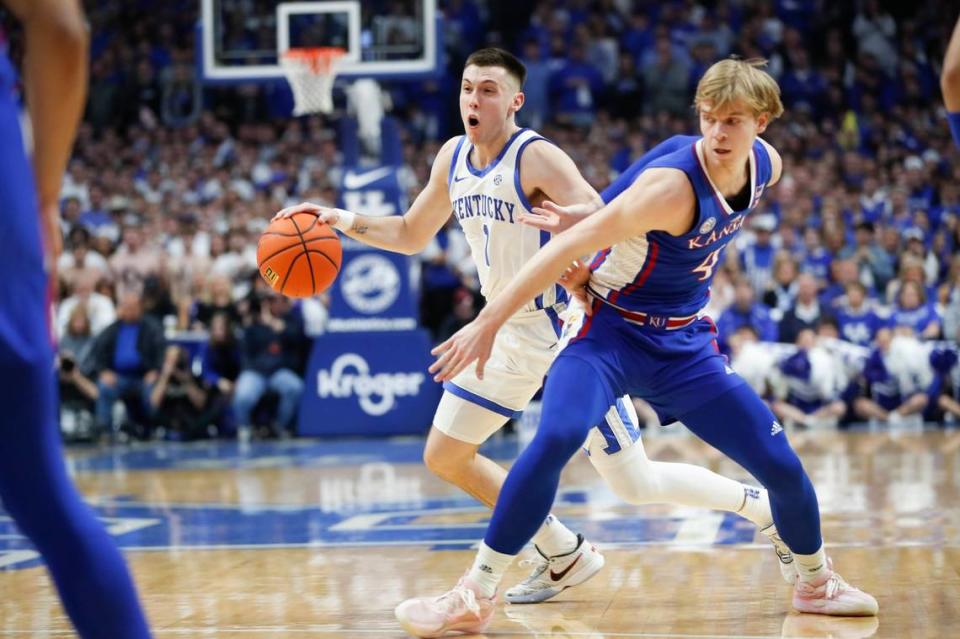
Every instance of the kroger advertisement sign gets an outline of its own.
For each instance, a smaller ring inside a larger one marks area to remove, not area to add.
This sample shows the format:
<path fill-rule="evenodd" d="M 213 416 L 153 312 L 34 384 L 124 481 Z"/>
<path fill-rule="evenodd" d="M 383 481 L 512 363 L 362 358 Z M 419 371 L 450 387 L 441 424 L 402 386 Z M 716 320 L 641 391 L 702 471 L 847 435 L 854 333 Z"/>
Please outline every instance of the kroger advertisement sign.
<path fill-rule="evenodd" d="M 442 390 L 425 371 L 432 360 L 429 354 L 430 343 L 427 331 L 415 330 L 399 334 L 379 332 L 340 334 L 328 334 L 315 339 L 307 372 L 307 387 L 300 410 L 299 433 L 305 435 L 382 435 L 424 433 L 431 423 Z"/>

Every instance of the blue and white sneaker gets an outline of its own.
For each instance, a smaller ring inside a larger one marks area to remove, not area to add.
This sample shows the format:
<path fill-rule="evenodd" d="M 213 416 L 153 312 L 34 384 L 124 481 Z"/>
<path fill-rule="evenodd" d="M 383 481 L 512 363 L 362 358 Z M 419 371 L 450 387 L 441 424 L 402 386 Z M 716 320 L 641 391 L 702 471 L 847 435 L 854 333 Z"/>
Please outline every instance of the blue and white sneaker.
<path fill-rule="evenodd" d="M 566 589 L 580 584 L 591 578 L 603 567 L 605 559 L 595 546 L 578 534 L 577 538 L 578 544 L 575 550 L 569 553 L 546 558 L 537 547 L 538 558 L 523 561 L 520 564 L 534 564 L 534 569 L 525 580 L 505 592 L 505 599 L 513 604 L 538 603 L 550 599 Z"/>

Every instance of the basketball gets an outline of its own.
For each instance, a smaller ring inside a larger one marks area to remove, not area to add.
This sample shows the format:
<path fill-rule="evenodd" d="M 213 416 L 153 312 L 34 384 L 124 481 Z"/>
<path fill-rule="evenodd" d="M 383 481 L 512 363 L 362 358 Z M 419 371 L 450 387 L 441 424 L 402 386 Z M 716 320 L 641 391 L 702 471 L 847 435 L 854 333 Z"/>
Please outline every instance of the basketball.
<path fill-rule="evenodd" d="M 271 222 L 260 237 L 257 250 L 257 261 L 260 274 L 273 289 L 286 296 L 296 298 L 306 298 L 323 292 L 334 282 L 340 270 L 342 255 L 341 243 L 335 231 L 313 214 L 297 213 L 290 217 L 277 219 Z"/>

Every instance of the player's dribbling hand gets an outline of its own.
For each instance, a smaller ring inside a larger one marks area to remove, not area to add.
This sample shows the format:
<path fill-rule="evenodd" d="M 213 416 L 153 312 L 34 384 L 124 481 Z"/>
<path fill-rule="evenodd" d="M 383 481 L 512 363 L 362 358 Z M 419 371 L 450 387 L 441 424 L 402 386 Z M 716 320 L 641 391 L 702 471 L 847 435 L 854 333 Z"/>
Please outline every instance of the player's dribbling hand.
<path fill-rule="evenodd" d="M 559 233 L 573 226 L 595 211 L 597 207 L 593 204 L 577 204 L 562 207 L 546 199 L 540 207 L 533 207 L 529 213 L 521 211 L 518 218 L 521 223 L 530 226 L 555 234 Z"/>
<path fill-rule="evenodd" d="M 333 227 L 339 220 L 339 213 L 338 209 L 331 207 L 326 207 L 308 202 L 302 202 L 302 203 L 285 208 L 276 213 L 271 221 L 283 218 L 288 218 L 298 213 L 306 213 L 315 215 L 323 222 Z"/>
<path fill-rule="evenodd" d="M 441 382 L 451 380 L 471 363 L 476 360 L 476 375 L 478 379 L 483 379 L 484 367 L 490 356 L 496 333 L 496 328 L 479 317 L 461 329 L 447 340 L 432 349 L 430 353 L 438 358 L 428 369 L 430 373 L 434 374 L 434 381 Z"/>

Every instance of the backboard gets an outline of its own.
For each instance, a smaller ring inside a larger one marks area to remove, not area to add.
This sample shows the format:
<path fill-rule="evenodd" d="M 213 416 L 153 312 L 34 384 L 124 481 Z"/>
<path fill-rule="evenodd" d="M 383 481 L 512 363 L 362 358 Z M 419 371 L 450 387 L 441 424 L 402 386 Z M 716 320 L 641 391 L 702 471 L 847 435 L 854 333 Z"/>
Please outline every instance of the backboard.
<path fill-rule="evenodd" d="M 209 82 L 246 82 L 280 79 L 284 76 L 277 60 L 287 48 L 313 47 L 339 47 L 347 52 L 338 69 L 338 77 L 411 77 L 433 73 L 437 65 L 438 49 L 436 0 L 316 0 L 289 2 L 277 0 L 202 0 L 198 29 L 198 62 L 203 80 Z"/>

